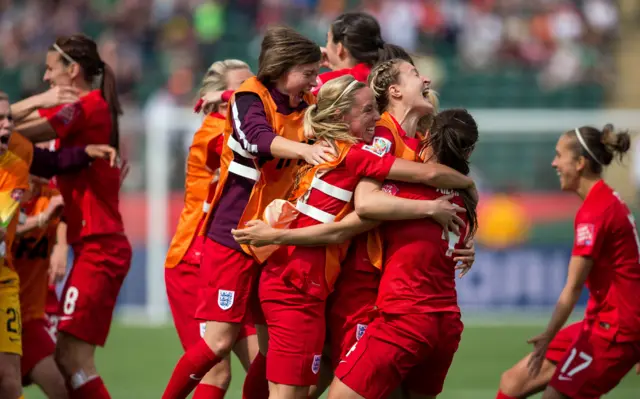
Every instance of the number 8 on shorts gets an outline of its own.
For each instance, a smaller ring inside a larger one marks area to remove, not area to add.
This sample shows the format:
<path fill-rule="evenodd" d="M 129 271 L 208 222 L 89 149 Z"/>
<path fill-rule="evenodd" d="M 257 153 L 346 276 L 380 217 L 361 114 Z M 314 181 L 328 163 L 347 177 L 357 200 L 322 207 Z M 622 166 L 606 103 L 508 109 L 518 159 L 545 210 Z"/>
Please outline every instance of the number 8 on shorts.
<path fill-rule="evenodd" d="M 79 296 L 79 291 L 75 286 L 70 286 L 67 290 L 64 301 L 63 307 L 63 311 L 64 315 L 70 316 L 74 313 L 76 306 L 76 302 Z"/>

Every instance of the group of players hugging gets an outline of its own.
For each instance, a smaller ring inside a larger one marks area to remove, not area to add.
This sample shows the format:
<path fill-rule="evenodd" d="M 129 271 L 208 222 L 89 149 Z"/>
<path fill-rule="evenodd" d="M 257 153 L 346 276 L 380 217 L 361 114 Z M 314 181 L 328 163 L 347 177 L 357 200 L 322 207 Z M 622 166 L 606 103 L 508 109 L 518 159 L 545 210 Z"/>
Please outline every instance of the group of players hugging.
<path fill-rule="evenodd" d="M 196 111 L 206 115 L 195 135 L 187 158 L 184 207 L 166 258 L 165 275 L 167 294 L 177 332 L 185 352 L 175 367 L 162 397 L 208 399 L 224 398 L 231 379 L 230 352 L 234 351 L 247 372 L 242 395 L 244 399 L 317 399 L 328 389 L 329 399 L 434 398 L 440 393 L 464 331 L 454 280 L 468 273 L 475 259 L 474 234 L 478 227 L 476 211 L 479 195 L 469 173 L 469 159 L 479 137 L 478 124 L 465 108 L 438 110 L 438 98 L 405 49 L 383 42 L 378 21 L 366 13 L 342 13 L 330 26 L 324 48 L 288 27 L 269 27 L 261 44 L 257 76 L 244 61 L 230 59 L 213 63 L 203 79 Z M 131 250 L 118 208 L 119 189 L 127 171 L 118 158 L 120 109 L 112 70 L 101 59 L 94 41 L 79 34 L 57 39 L 47 52 L 45 79 L 51 89 L 13 104 L 0 93 L 0 257 L 0 398 L 22 398 L 22 385 L 37 384 L 49 398 L 110 398 L 94 364 L 95 347 L 105 345 L 118 293 L 131 264 Z M 630 149 L 630 136 L 608 125 L 601 129 L 588 126 L 567 129 L 559 138 L 551 167 L 556 168 L 562 190 L 577 193 L 583 201 L 575 220 L 575 238 L 566 282 L 546 331 L 531 340 L 533 352 L 503 374 L 496 399 L 524 398 L 544 390 L 544 398 L 597 398 L 611 390 L 640 359 L 640 243 L 632 213 L 601 177 L 603 168 Z M 584 320 L 563 328 L 586 284 L 591 292 Z M 59 302 L 51 286 L 67 275 Z M 73 254 L 73 265 L 65 271 L 70 248 Z"/>

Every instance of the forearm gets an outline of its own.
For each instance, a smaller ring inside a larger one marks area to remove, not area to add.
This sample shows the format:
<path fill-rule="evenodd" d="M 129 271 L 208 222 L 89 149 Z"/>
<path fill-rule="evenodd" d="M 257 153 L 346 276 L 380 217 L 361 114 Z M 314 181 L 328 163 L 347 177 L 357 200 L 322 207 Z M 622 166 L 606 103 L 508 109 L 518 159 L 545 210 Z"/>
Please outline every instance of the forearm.
<path fill-rule="evenodd" d="M 431 208 L 432 201 L 420 200 L 414 200 L 392 196 L 379 190 L 377 190 L 368 194 L 365 201 L 356 201 L 356 211 L 360 217 L 379 220 L 409 220 L 427 217 L 431 213 L 432 207 Z"/>
<path fill-rule="evenodd" d="M 43 226 L 48 217 L 44 211 L 39 214 L 27 217 L 25 222 L 18 225 L 16 229 L 16 235 L 21 236 L 26 234 L 35 229 Z"/>
<path fill-rule="evenodd" d="M 33 118 L 29 117 L 29 119 L 18 123 L 16 123 L 16 131 L 17 131 L 31 141 L 35 143 L 47 141 L 57 138 L 56 133 L 46 118 L 41 117 L 36 112 Z"/>
<path fill-rule="evenodd" d="M 64 221 L 60 221 L 57 226 L 56 233 L 56 245 L 61 245 L 66 247 L 68 246 L 67 241 L 67 225 Z"/>
<path fill-rule="evenodd" d="M 294 229 L 278 229 L 274 241 L 275 244 L 284 245 L 309 246 L 317 246 L 342 243 L 356 235 L 369 230 L 379 225 L 379 222 L 362 218 L 354 212 L 350 212 L 345 218 L 338 222 L 322 224 Z"/>
<path fill-rule="evenodd" d="M 554 337 L 567 321 L 571 314 L 580 296 L 582 289 L 580 288 L 565 287 L 562 292 L 558 300 L 554 311 L 545 333 L 550 337 Z"/>
<path fill-rule="evenodd" d="M 301 143 L 297 142 L 284 138 L 280 136 L 276 136 L 271 142 L 270 150 L 271 154 L 274 158 L 291 159 L 302 159 L 304 151 L 308 144 Z"/>
<path fill-rule="evenodd" d="M 408 161 L 401 159 L 396 159 L 391 168 L 388 179 L 416 183 L 421 183 L 440 188 L 457 189 L 464 189 L 472 187 L 474 183 L 472 179 L 444 165 L 435 163 L 428 163 L 426 164 Z"/>
<path fill-rule="evenodd" d="M 29 121 L 34 119 L 39 116 L 36 111 L 41 107 L 40 95 L 35 95 L 28 98 L 18 102 L 11 105 L 11 112 L 13 117 L 16 124 Z"/>
<path fill-rule="evenodd" d="M 56 175 L 68 173 L 73 173 L 89 166 L 92 160 L 86 152 L 84 147 L 80 147 L 64 148 L 54 152 L 34 147 L 33 161 L 29 172 L 34 175 L 46 178 L 50 178 Z"/>

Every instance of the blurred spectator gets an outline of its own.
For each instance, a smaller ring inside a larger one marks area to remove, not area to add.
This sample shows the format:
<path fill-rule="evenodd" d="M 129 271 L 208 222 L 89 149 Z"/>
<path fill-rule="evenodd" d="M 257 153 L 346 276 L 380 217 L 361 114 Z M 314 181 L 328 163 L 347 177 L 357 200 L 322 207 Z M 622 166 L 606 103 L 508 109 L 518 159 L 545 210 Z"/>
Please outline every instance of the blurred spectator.
<path fill-rule="evenodd" d="M 539 80 L 544 87 L 552 89 L 578 83 L 584 80 L 602 81 L 603 67 L 593 68 L 593 64 L 608 65 L 612 38 L 616 35 L 618 13 L 614 0 L 361 0 L 243 0 L 74 0 L 56 1 L 34 0 L 0 0 L 0 84 L 15 97 L 40 89 L 39 76 L 45 51 L 55 36 L 82 31 L 99 39 L 104 56 L 116 71 L 125 102 L 132 104 L 143 102 L 157 89 L 164 86 L 172 75 L 186 63 L 194 76 L 199 76 L 213 60 L 228 57 L 242 58 L 255 63 L 254 44 L 267 26 L 279 23 L 292 25 L 317 40 L 324 40 L 328 24 L 339 13 L 358 5 L 379 18 L 385 38 L 412 51 L 432 53 L 433 48 L 449 47 L 472 70 L 484 70 L 506 62 L 535 67 L 539 73 Z M 172 62 L 174 58 L 185 59 L 185 63 Z"/>

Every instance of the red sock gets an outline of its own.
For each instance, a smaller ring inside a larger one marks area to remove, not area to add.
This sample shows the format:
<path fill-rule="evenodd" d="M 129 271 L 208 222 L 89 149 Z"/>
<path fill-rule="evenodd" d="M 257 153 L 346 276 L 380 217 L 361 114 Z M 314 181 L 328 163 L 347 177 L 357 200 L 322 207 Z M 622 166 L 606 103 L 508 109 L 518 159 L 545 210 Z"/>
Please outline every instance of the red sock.
<path fill-rule="evenodd" d="M 497 399 L 517 399 L 517 398 L 510 396 L 509 396 L 505 394 L 501 392 L 503 391 L 498 391 L 496 398 Z"/>
<path fill-rule="evenodd" d="M 101 378 L 99 376 L 88 381 L 75 389 L 69 389 L 69 399 L 82 399 L 86 398 L 97 399 L 110 399 L 110 396 Z"/>
<path fill-rule="evenodd" d="M 194 394 L 192 399 L 223 399 L 227 391 L 215 386 L 201 383 L 197 387 Z"/>
<path fill-rule="evenodd" d="M 243 388 L 242 399 L 269 399 L 269 388 L 266 376 L 266 359 L 264 355 L 259 352 L 251 364 L 246 376 Z"/>
<path fill-rule="evenodd" d="M 162 397 L 164 399 L 186 399 L 187 397 L 199 383 L 200 379 L 214 366 L 221 360 L 208 346 L 204 340 L 200 340 L 197 344 L 190 348 L 181 358 L 178 362 Z"/>

